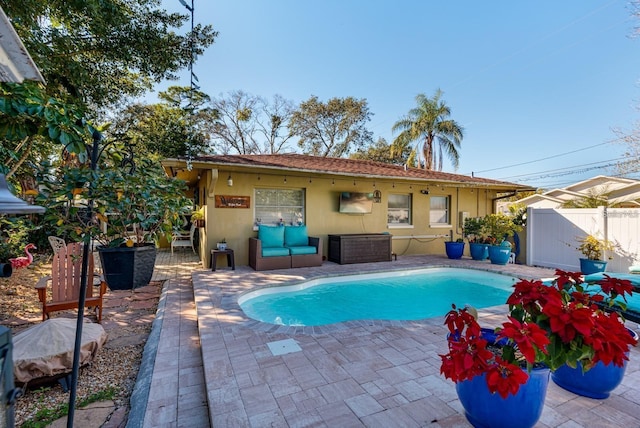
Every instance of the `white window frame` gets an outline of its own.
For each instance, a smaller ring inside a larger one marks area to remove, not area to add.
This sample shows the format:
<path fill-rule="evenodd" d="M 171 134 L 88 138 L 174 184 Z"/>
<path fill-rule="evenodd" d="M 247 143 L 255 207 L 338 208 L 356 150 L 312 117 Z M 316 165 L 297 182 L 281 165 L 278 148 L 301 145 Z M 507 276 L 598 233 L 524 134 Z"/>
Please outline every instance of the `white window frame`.
<path fill-rule="evenodd" d="M 430 227 L 435 228 L 441 227 L 446 228 L 451 227 L 451 197 L 448 195 L 430 195 L 429 219 Z M 434 202 L 437 201 L 441 202 L 444 198 L 444 204 L 445 208 L 443 209 L 439 207 L 434 208 Z M 434 221 L 434 214 L 437 214 L 440 219 L 444 213 L 444 221 Z"/>
<path fill-rule="evenodd" d="M 387 225 L 389 229 L 409 228 L 413 228 L 413 198 L 411 193 L 390 193 L 387 199 Z M 408 222 L 389 222 L 389 213 L 395 210 L 400 210 L 405 208 L 408 212 Z M 408 206 L 399 208 L 392 208 L 389 206 L 392 196 L 400 196 L 407 197 Z"/>
<path fill-rule="evenodd" d="M 306 215 L 305 214 L 305 205 L 306 197 L 304 188 L 296 189 L 260 188 L 254 188 L 254 229 L 257 229 L 257 224 L 276 225 L 282 220 L 284 225 L 294 225 L 305 224 Z M 302 205 L 284 205 L 282 200 L 278 195 L 284 192 L 301 192 L 300 199 Z M 275 203 L 268 205 L 260 205 L 260 199 L 257 193 L 262 191 L 273 192 L 277 193 Z M 265 216 L 264 211 L 272 211 Z M 259 216 L 258 212 L 263 212 Z"/>

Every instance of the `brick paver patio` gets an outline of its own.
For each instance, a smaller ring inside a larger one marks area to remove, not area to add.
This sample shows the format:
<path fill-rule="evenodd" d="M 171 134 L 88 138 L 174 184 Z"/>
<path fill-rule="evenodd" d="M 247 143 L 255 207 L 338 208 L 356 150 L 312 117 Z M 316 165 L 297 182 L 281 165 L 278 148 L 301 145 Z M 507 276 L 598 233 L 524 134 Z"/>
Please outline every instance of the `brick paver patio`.
<path fill-rule="evenodd" d="M 554 276 L 552 270 L 516 265 L 499 266 L 468 260 L 451 260 L 437 256 L 408 256 L 392 262 L 346 265 L 325 262 L 322 267 L 256 272 L 246 266 L 238 266 L 234 272 L 223 268 L 213 272 L 201 269 L 196 263 L 178 264 L 166 273 L 177 280 L 168 281 L 163 292 L 164 307 L 149 381 L 144 424 L 137 425 L 134 417 L 128 426 L 225 427 L 469 427 L 452 383 L 439 374 L 440 361 L 438 354 L 447 351 L 442 317 L 411 322 L 389 321 L 358 321 L 320 327 L 287 327 L 261 323 L 247 318 L 237 304 L 238 295 L 256 287 L 294 283 L 315 277 L 434 266 L 470 267 L 502 272 L 518 277 L 541 278 Z M 577 396 L 550 383 L 543 413 L 537 427 L 640 427 L 640 351 L 633 349 L 624 381 L 607 400 L 595 400 Z M 502 305 L 480 311 L 482 325 L 492 326 L 502 321 L 507 306 Z M 273 355 L 268 343 L 292 339 L 302 350 L 282 355 Z M 629 327 L 637 331 L 639 326 L 629 322 Z M 190 272 L 194 289 L 187 278 Z"/>

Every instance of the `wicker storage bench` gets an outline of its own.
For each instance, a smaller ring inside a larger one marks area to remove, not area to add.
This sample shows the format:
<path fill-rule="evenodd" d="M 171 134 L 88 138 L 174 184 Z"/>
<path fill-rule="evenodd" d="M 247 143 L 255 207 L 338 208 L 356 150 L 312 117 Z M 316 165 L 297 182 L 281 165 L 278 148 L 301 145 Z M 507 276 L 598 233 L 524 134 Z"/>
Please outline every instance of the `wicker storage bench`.
<path fill-rule="evenodd" d="M 392 261 L 392 256 L 391 241 L 392 235 L 380 233 L 378 234 L 352 234 L 328 235 L 328 260 L 337 263 L 344 264 L 388 261 Z"/>

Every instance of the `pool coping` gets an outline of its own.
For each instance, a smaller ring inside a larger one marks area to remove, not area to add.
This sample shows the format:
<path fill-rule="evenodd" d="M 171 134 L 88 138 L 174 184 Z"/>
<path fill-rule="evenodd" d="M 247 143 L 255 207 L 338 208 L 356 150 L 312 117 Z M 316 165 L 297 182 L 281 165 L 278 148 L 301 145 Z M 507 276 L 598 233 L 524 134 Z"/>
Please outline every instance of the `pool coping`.
<path fill-rule="evenodd" d="M 326 334 L 364 326 L 389 326 L 398 327 L 405 326 L 409 327 L 433 323 L 433 319 L 441 320 L 442 317 L 428 318 L 417 320 L 354 320 L 319 326 L 285 326 L 262 322 L 248 317 L 238 303 L 240 297 L 258 289 L 297 285 L 311 280 L 362 274 L 391 272 L 410 269 L 453 268 L 459 268 L 500 274 L 523 279 L 545 279 L 553 277 L 554 269 L 534 267 L 529 267 L 522 265 L 496 265 L 481 261 L 474 261 L 470 259 L 444 259 L 438 256 L 432 256 L 433 262 L 425 262 L 425 256 L 420 256 L 419 260 L 411 262 L 413 256 L 407 256 L 404 260 L 409 260 L 408 264 L 388 263 L 369 263 L 353 265 L 341 265 L 331 262 L 324 262 L 323 266 L 348 267 L 352 269 L 341 269 L 341 272 L 333 272 L 315 268 L 301 268 L 256 272 L 247 266 L 241 267 L 234 271 L 224 271 L 223 275 L 227 277 L 225 282 L 246 278 L 251 275 L 259 277 L 279 276 L 285 274 L 292 274 L 295 278 L 283 281 L 276 284 L 268 283 L 248 289 L 226 292 L 219 288 L 224 297 L 220 301 L 219 308 L 243 320 L 239 324 L 247 328 L 266 333 L 280 333 L 289 335 L 306 334 Z M 194 272 L 194 293 L 198 292 L 197 278 L 201 275 L 209 278 L 209 272 Z M 531 269 L 540 274 L 519 275 L 515 274 L 519 267 Z M 483 308 L 483 311 L 499 313 L 498 308 L 506 309 L 506 304 Z"/>
<path fill-rule="evenodd" d="M 427 317 L 411 320 L 392 320 L 367 318 L 343 321 L 313 326 L 296 326 L 270 323 L 258 320 L 246 314 L 242 306 L 243 298 L 256 292 L 256 296 L 249 297 L 247 300 L 269 294 L 277 293 L 278 288 L 293 288 L 283 292 L 294 292 L 306 290 L 313 287 L 325 285 L 335 278 L 353 278 L 344 280 L 344 282 L 364 280 L 371 276 L 379 276 L 383 275 L 401 271 L 408 274 L 423 274 L 434 269 L 453 269 L 467 271 L 474 271 L 504 276 L 513 279 L 518 279 L 518 277 L 488 269 L 477 269 L 455 266 L 425 266 L 407 269 L 400 269 L 361 273 L 347 274 L 334 274 L 320 275 L 300 281 L 296 280 L 288 283 L 259 287 L 241 292 L 237 295 L 236 303 L 247 319 L 253 321 L 271 326 L 288 327 L 296 327 L 301 330 L 287 330 L 288 334 L 305 334 L 304 327 L 328 327 L 320 331 L 324 333 L 344 330 L 340 324 L 356 323 L 345 328 L 358 327 L 364 325 L 390 325 L 394 326 L 415 323 L 420 323 L 431 318 L 442 318 L 444 314 L 433 317 Z M 479 310 L 489 310 L 502 307 L 504 303 L 477 308 Z M 271 290 L 267 293 L 260 293 L 264 290 Z"/>

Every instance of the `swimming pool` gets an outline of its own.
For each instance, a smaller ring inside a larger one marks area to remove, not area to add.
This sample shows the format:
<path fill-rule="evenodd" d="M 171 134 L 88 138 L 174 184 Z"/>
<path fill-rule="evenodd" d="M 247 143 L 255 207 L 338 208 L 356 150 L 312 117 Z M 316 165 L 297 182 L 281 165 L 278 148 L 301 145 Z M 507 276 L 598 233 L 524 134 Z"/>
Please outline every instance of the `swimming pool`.
<path fill-rule="evenodd" d="M 265 288 L 244 294 L 239 298 L 238 303 L 249 318 L 271 324 L 297 326 L 317 326 L 352 320 L 414 320 L 445 315 L 451 308 L 451 304 L 461 307 L 467 304 L 480 308 L 504 304 L 518 278 L 489 272 L 456 268 L 429 268 L 414 270 L 316 279 L 301 284 Z"/>

